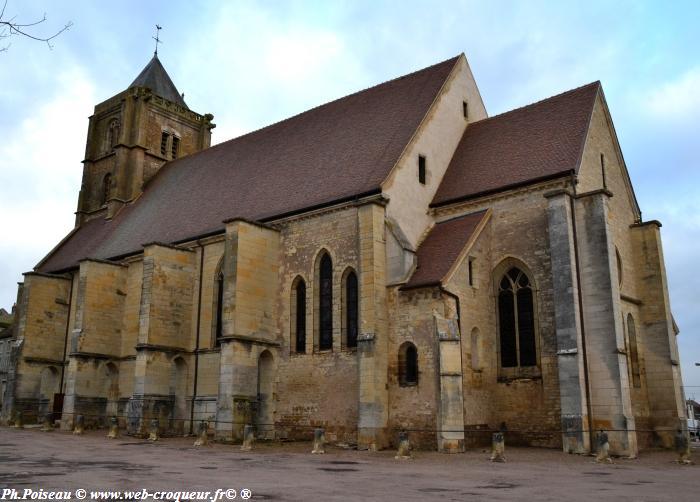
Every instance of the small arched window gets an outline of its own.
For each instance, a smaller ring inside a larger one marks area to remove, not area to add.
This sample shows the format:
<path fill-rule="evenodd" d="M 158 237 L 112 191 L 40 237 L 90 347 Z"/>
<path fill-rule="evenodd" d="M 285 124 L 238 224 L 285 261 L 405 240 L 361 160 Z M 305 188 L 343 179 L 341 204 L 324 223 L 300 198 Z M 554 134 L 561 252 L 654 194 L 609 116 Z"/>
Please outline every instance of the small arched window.
<path fill-rule="evenodd" d="M 333 293 L 332 274 L 333 270 L 332 261 L 329 255 L 326 252 L 321 259 L 319 270 L 319 335 L 319 350 L 328 350 L 332 349 L 333 339 L 333 317 L 332 313 L 333 301 Z"/>
<path fill-rule="evenodd" d="M 641 374 L 640 370 L 638 346 L 637 340 L 635 323 L 632 315 L 628 313 L 627 320 L 627 327 L 629 343 L 629 353 L 630 371 L 631 373 L 633 386 L 637 388 L 641 387 Z"/>
<path fill-rule="evenodd" d="M 215 314 L 214 327 L 214 346 L 216 347 L 220 346 L 223 335 L 223 304 L 224 282 L 224 278 L 223 271 L 220 264 L 216 277 L 215 284 L 214 316 Z"/>
<path fill-rule="evenodd" d="M 291 324 L 292 344 L 293 350 L 297 353 L 305 353 L 306 349 L 306 285 L 303 278 L 299 277 L 293 282 L 291 297 Z"/>
<path fill-rule="evenodd" d="M 106 204 L 109 199 L 110 192 L 111 186 L 111 175 L 112 174 L 108 173 L 104 175 L 101 191 L 101 205 Z"/>
<path fill-rule="evenodd" d="M 404 342 L 400 347 L 398 357 L 399 379 L 399 384 L 402 386 L 413 386 L 418 384 L 418 355 L 416 346 L 410 342 Z"/>
<path fill-rule="evenodd" d="M 516 267 L 512 267 L 502 278 L 499 283 L 498 304 L 500 339 L 501 367 L 536 366 L 536 345 L 535 336 L 533 291 L 528 276 Z"/>
<path fill-rule="evenodd" d="M 350 271 L 345 278 L 345 288 L 344 292 L 345 296 L 345 320 L 344 318 L 346 337 L 346 346 L 350 348 L 357 347 L 358 331 L 358 281 L 357 276 L 354 271 Z"/>
<path fill-rule="evenodd" d="M 110 149 L 114 149 L 114 147 L 119 143 L 120 123 L 118 119 L 114 119 L 109 123 L 108 138 L 108 144 Z"/>

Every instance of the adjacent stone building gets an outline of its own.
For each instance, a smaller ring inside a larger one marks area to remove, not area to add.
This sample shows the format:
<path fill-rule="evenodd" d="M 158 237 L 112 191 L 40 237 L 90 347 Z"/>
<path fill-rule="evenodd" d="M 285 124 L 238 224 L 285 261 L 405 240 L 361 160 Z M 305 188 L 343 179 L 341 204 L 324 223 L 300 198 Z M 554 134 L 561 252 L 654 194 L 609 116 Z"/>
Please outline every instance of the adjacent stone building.
<path fill-rule="evenodd" d="M 0 308 L 0 414 L 1 414 L 7 388 L 8 379 L 8 375 L 11 365 L 10 361 L 11 357 L 12 349 L 15 339 L 13 325 L 15 314 L 15 308 L 13 305 L 12 312 L 7 312 L 4 308 Z"/>
<path fill-rule="evenodd" d="M 24 279 L 20 293 L 15 367 L 3 410 L 33 416 L 54 412 L 69 429 L 78 413 L 93 425 L 114 414 L 131 433 L 142 433 L 154 417 L 166 433 L 187 433 L 201 420 L 212 422 L 218 439 L 237 440 L 245 423 L 256 424 L 259 437 L 309 438 L 313 427 L 325 426 L 328 438 L 372 449 L 387 447 L 404 428 L 419 445 L 453 453 L 483 440 L 490 429 L 508 428 L 508 440 L 581 452 L 592 449 L 592 430 L 606 429 L 615 453 L 632 455 L 653 443 L 670 444 L 674 431 L 685 423 L 685 408 L 658 221 L 643 221 L 599 81 L 494 117 L 488 116 L 465 56 L 460 56 L 351 95 L 210 148 L 213 115 L 191 112 L 155 56 L 128 89 L 97 105 L 90 121 L 75 228 Z"/>

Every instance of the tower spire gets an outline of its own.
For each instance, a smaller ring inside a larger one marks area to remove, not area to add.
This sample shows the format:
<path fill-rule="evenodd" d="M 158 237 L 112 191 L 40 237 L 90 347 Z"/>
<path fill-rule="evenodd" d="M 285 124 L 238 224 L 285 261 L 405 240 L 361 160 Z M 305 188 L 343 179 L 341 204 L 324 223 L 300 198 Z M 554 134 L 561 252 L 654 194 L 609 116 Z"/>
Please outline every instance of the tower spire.
<path fill-rule="evenodd" d="M 155 40 L 156 44 L 155 45 L 154 56 L 157 57 L 158 53 L 158 44 L 162 43 L 159 38 L 159 33 L 162 28 L 162 27 L 157 24 L 156 23 L 156 28 L 157 32 L 155 37 L 151 37 Z"/>

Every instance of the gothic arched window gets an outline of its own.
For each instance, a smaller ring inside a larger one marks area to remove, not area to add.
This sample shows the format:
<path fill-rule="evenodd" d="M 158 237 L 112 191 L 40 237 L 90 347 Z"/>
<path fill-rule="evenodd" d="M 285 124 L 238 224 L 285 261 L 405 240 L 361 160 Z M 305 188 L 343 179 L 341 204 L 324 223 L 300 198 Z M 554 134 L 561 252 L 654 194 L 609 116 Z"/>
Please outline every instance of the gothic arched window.
<path fill-rule="evenodd" d="M 536 366 L 536 347 L 533 291 L 528 276 L 518 268 L 512 267 L 503 276 L 499 284 L 498 302 L 501 366 L 506 367 Z"/>
<path fill-rule="evenodd" d="M 326 252 L 321 259 L 319 270 L 319 303 L 318 307 L 319 311 L 319 350 L 328 350 L 332 349 L 333 339 L 333 316 L 332 309 L 333 305 L 332 262 L 329 255 Z"/>
<path fill-rule="evenodd" d="M 214 322 L 214 346 L 218 347 L 220 345 L 223 334 L 223 304 L 224 282 L 224 278 L 223 271 L 220 264 L 216 277 L 215 284 L 215 298 L 214 313 L 215 317 Z"/>
<path fill-rule="evenodd" d="M 101 196 L 101 205 L 106 204 L 109 198 L 110 191 L 111 185 L 111 173 L 106 173 L 103 179 L 102 188 L 100 198 Z"/>
<path fill-rule="evenodd" d="M 629 345 L 629 351 L 630 371 L 631 373 L 633 386 L 637 388 L 641 387 L 641 377 L 639 359 L 639 355 L 635 323 L 632 315 L 628 313 L 627 320 L 627 326 Z"/>
<path fill-rule="evenodd" d="M 357 276 L 354 271 L 350 271 L 345 278 L 345 286 L 344 290 L 345 300 L 344 304 L 345 312 L 345 317 L 344 321 L 345 325 L 346 346 L 350 348 L 357 346 L 358 330 L 358 281 Z"/>
<path fill-rule="evenodd" d="M 298 353 L 304 353 L 306 350 L 306 286 L 304 280 L 299 276 L 294 282 L 292 287 L 291 302 L 291 322 L 292 346 L 294 351 Z"/>
<path fill-rule="evenodd" d="M 410 342 L 404 342 L 400 347 L 398 357 L 399 379 L 399 384 L 402 386 L 408 386 L 417 385 L 418 381 L 418 356 L 416 346 Z"/>

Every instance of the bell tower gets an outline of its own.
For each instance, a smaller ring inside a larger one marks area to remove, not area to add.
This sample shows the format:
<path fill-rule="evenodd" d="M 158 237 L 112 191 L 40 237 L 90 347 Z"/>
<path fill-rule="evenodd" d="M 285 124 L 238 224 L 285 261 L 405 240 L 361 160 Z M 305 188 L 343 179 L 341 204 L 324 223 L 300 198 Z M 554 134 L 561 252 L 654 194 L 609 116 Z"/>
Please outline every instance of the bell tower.
<path fill-rule="evenodd" d="M 165 163 L 210 147 L 213 114 L 201 115 L 190 110 L 161 63 L 156 53 L 146 66 L 127 89 L 95 106 L 94 113 L 89 119 L 89 124 L 81 187 L 76 215 L 76 226 L 98 217 L 113 218 L 124 205 L 136 199 L 142 192 L 145 185 Z"/>

